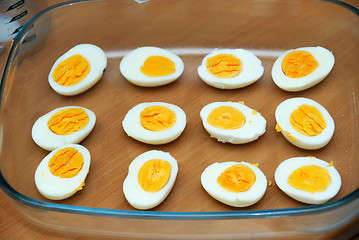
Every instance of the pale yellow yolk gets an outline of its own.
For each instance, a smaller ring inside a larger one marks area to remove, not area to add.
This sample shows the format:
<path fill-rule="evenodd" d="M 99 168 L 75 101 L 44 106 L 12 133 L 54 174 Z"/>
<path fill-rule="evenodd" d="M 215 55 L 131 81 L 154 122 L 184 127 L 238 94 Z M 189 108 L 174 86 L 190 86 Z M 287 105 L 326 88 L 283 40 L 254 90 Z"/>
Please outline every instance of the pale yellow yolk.
<path fill-rule="evenodd" d="M 64 109 L 55 114 L 51 117 L 47 123 L 48 126 L 53 133 L 60 135 L 67 135 L 79 131 L 84 128 L 85 128 L 89 121 L 89 117 L 85 110 L 80 108 L 67 108 L 69 109 Z"/>
<path fill-rule="evenodd" d="M 62 178 L 70 178 L 75 176 L 80 172 L 82 168 L 84 163 L 84 159 L 81 153 L 76 150 L 75 148 L 71 147 L 67 148 L 65 148 L 58 151 L 55 154 L 50 160 L 48 166 L 50 170 L 53 175 L 58 176 Z"/>
<path fill-rule="evenodd" d="M 240 192 L 244 192 L 251 188 L 256 180 L 256 176 L 252 169 L 242 164 L 237 164 L 227 168 L 217 179 L 217 183 L 222 187 L 231 192 L 239 193 Z"/>
<path fill-rule="evenodd" d="M 300 133 L 306 136 L 316 136 L 320 134 L 326 127 L 326 122 L 321 113 L 318 109 L 312 106 L 303 104 L 305 105 L 303 105 L 299 106 L 295 111 L 294 110 L 290 117 L 290 122 L 293 128 Z"/>
<path fill-rule="evenodd" d="M 232 130 L 240 128 L 245 124 L 246 120 L 246 119 L 243 113 L 239 110 L 233 107 L 227 106 L 223 106 L 215 108 L 211 111 L 207 119 L 208 124 L 220 129 Z"/>
<path fill-rule="evenodd" d="M 282 62 L 282 70 L 285 75 L 290 78 L 300 78 L 305 76 L 311 73 L 318 67 L 318 63 L 312 54 L 306 51 L 292 51 L 285 56 Z"/>
<path fill-rule="evenodd" d="M 159 159 L 153 159 L 149 161 L 143 164 L 143 165 L 140 169 L 138 175 L 138 181 L 142 189 L 145 191 L 154 193 L 162 189 L 168 182 L 170 178 L 171 174 L 171 165 L 169 162 Z"/>
<path fill-rule="evenodd" d="M 161 56 L 149 56 L 145 61 L 143 65 L 140 70 L 141 70 L 141 72 L 147 76 L 152 77 L 157 77 L 170 75 L 174 73 L 176 69 L 175 68 L 175 63 L 169 59 L 165 57 Z"/>
<path fill-rule="evenodd" d="M 153 131 L 161 131 L 169 129 L 175 125 L 176 121 L 176 116 L 175 112 L 168 108 L 163 106 L 151 106 L 146 108 L 140 113 L 141 123 L 141 124 L 145 129 Z"/>
<path fill-rule="evenodd" d="M 88 74 L 90 70 L 90 65 L 86 58 L 79 54 L 70 57 L 62 62 L 57 66 L 53 72 L 52 77 L 54 81 L 63 86 L 72 86 L 77 84 L 83 80 Z"/>
<path fill-rule="evenodd" d="M 221 78 L 232 78 L 240 74 L 240 73 L 242 69 L 242 65 L 241 60 L 230 54 L 219 54 L 215 56 L 207 59 L 206 66 L 206 67 L 210 74 L 211 74 L 216 77 Z"/>
<path fill-rule="evenodd" d="M 308 192 L 312 193 L 325 191 L 331 182 L 331 178 L 329 173 L 327 169 L 321 167 L 316 165 L 307 165 L 297 169 L 289 176 L 288 180 L 288 184 L 294 188 Z"/>

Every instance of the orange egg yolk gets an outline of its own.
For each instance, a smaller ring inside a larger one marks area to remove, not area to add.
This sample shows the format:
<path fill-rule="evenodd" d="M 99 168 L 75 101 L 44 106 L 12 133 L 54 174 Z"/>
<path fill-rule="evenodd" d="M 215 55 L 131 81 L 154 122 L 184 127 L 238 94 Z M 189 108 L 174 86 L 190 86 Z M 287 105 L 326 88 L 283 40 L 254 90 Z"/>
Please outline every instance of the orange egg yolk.
<path fill-rule="evenodd" d="M 176 69 L 175 68 L 175 63 L 169 59 L 165 57 L 161 56 L 149 56 L 145 61 L 142 67 L 141 67 L 140 71 L 147 76 L 152 77 L 157 77 L 170 75 L 174 73 Z"/>
<path fill-rule="evenodd" d="M 252 169 L 242 164 L 237 164 L 227 168 L 217 179 L 217 183 L 222 187 L 231 192 L 239 193 L 240 192 L 244 192 L 251 188 L 256 180 L 256 176 Z"/>
<path fill-rule="evenodd" d="M 208 58 L 206 62 L 206 67 L 209 73 L 214 76 L 220 78 L 232 78 L 240 74 L 242 67 L 241 60 L 230 54 L 219 54 L 215 56 Z"/>
<path fill-rule="evenodd" d="M 55 82 L 62 86 L 72 86 L 77 84 L 86 78 L 90 70 L 90 65 L 86 58 L 79 54 L 77 54 L 70 57 L 59 64 L 55 69 L 52 74 L 52 77 Z"/>
<path fill-rule="evenodd" d="M 303 105 L 299 106 L 295 111 L 294 110 L 290 117 L 290 122 L 293 128 L 300 133 L 306 136 L 316 136 L 320 134 L 326 127 L 326 122 L 321 113 L 318 109 L 312 106 L 303 104 L 305 105 Z"/>
<path fill-rule="evenodd" d="M 48 126 L 53 133 L 60 135 L 67 135 L 81 130 L 86 127 L 89 121 L 89 117 L 85 110 L 80 108 L 68 108 L 60 111 L 52 116 L 47 123 Z"/>
<path fill-rule="evenodd" d="M 239 110 L 233 107 L 227 106 L 223 106 L 215 108 L 211 111 L 207 119 L 207 123 L 219 129 L 232 130 L 240 128 L 245 124 L 246 120 L 246 119 L 243 113 Z"/>
<path fill-rule="evenodd" d="M 152 131 L 161 131 L 169 129 L 175 125 L 176 121 L 176 116 L 175 112 L 168 108 L 163 106 L 150 106 L 141 111 L 140 116 L 141 121 L 141 125 L 146 129 Z"/>
<path fill-rule="evenodd" d="M 169 162 L 159 159 L 152 159 L 143 164 L 143 165 L 140 169 L 138 175 L 138 181 L 142 189 L 145 191 L 153 193 L 158 191 L 162 189 L 168 182 L 170 178 L 171 174 L 171 165 Z"/>
<path fill-rule="evenodd" d="M 288 184 L 294 188 L 308 192 L 312 193 L 325 191 L 331 183 L 331 178 L 328 170 L 319 166 L 315 165 L 307 165 L 297 169 L 289 176 L 288 180 Z"/>
<path fill-rule="evenodd" d="M 306 51 L 292 51 L 285 56 L 282 62 L 282 70 L 285 75 L 290 78 L 300 78 L 305 76 L 311 73 L 318 67 L 318 63 L 312 54 Z"/>
<path fill-rule="evenodd" d="M 53 175 L 58 176 L 62 178 L 71 178 L 75 176 L 80 172 L 82 168 L 84 163 L 84 159 L 82 155 L 79 151 L 72 147 L 68 147 L 70 148 L 65 148 L 58 151 L 55 154 L 50 160 L 48 164 L 48 166 L 50 170 Z"/>

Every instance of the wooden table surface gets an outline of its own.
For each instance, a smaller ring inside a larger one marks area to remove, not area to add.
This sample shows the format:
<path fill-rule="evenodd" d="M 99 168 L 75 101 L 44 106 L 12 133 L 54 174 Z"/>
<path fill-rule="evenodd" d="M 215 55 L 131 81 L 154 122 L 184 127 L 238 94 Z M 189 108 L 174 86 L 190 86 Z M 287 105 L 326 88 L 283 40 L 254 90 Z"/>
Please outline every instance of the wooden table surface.
<path fill-rule="evenodd" d="M 4 239 L 8 240 L 17 239 L 45 239 L 52 240 L 75 239 L 79 240 L 84 239 L 91 239 L 89 240 L 103 239 L 94 237 L 91 238 L 83 236 L 66 234 L 54 232 L 39 228 L 35 226 L 23 218 L 15 211 L 6 195 L 3 191 L 0 191 L 0 240 Z M 348 231 L 348 236 L 353 236 L 355 232 L 359 232 L 359 217 Z M 346 2 L 358 8 L 359 8 L 359 0 L 346 0 Z M 56 3 L 61 2 L 61 0 L 47 0 L 48 4 L 52 5 Z M 4 56 L 0 55 L 1 59 L 0 60 L 1 71 L 2 69 L 4 60 Z M 351 239 L 359 239 L 359 235 L 355 236 Z"/>

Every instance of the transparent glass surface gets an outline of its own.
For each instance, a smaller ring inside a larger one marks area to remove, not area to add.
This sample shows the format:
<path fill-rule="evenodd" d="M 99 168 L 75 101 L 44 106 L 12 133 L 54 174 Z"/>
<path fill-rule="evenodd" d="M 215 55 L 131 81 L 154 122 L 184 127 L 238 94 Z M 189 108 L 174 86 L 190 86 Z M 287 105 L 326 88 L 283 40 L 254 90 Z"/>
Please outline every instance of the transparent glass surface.
<path fill-rule="evenodd" d="M 359 213 L 359 195 L 358 96 L 359 86 L 357 68 L 359 52 L 358 10 L 346 4 L 332 1 L 273 1 L 233 0 L 225 1 L 191 0 L 173 1 L 155 0 L 142 3 L 126 0 L 106 0 L 100 1 L 70 2 L 53 6 L 41 12 L 29 21 L 12 42 L 1 84 L 0 147 L 0 185 L 18 212 L 34 224 L 59 231 L 83 233 L 93 235 L 135 238 L 172 239 L 185 238 L 189 239 L 286 238 L 291 237 L 340 238 Z M 82 143 L 91 152 L 92 162 L 84 189 L 66 200 L 56 201 L 47 200 L 37 191 L 34 181 L 35 169 L 48 152 L 35 145 L 31 137 L 31 129 L 36 119 L 55 108 L 70 105 L 78 105 L 91 109 L 97 116 L 96 127 Z M 163 203 L 148 211 L 135 210 L 127 202 L 121 189 L 129 164 L 139 154 L 153 149 L 169 152 L 178 160 L 179 172 L 174 188 Z M 326 204 L 309 205 L 298 202 L 285 195 L 275 184 L 274 173 L 277 166 L 285 159 L 299 156 L 313 156 L 334 163 L 342 178 L 341 191 Z M 296 148 L 275 131 L 274 111 L 279 103 L 288 98 L 300 96 L 310 98 L 319 102 L 330 112 L 336 124 L 335 134 L 329 144 L 321 149 L 313 151 Z M 225 205 L 211 198 L 201 186 L 200 175 L 209 164 L 225 161 L 245 161 L 257 164 L 271 183 L 262 199 L 251 207 L 236 208 Z M 267 119 L 267 132 L 256 141 L 245 145 L 223 144 L 210 137 L 203 127 L 198 113 L 204 105 L 215 101 L 241 101 L 260 112 Z M 101 47 L 106 53 L 108 64 L 102 79 L 91 89 L 79 95 L 71 97 L 61 96 L 52 90 L 47 80 L 50 69 L 57 58 L 74 46 L 81 43 L 90 43 Z M 187 126 L 182 135 L 174 142 L 158 146 L 144 144 L 130 138 L 124 133 L 121 123 L 127 111 L 138 103 L 151 101 L 169 102 L 179 106 L 187 113 Z M 283 51 L 304 46 L 322 46 L 332 51 L 335 57 L 335 65 L 331 73 L 319 84 L 305 91 L 292 93 L 281 90 L 272 82 L 271 71 L 274 61 Z M 261 59 L 265 70 L 259 81 L 245 88 L 234 90 L 214 89 L 200 80 L 196 70 L 204 56 L 216 48 L 240 48 L 250 50 Z M 119 65 L 125 53 L 142 46 L 154 46 L 171 50 L 182 58 L 185 68 L 183 75 L 173 83 L 161 87 L 149 88 L 138 87 L 128 82 L 119 72 Z"/>

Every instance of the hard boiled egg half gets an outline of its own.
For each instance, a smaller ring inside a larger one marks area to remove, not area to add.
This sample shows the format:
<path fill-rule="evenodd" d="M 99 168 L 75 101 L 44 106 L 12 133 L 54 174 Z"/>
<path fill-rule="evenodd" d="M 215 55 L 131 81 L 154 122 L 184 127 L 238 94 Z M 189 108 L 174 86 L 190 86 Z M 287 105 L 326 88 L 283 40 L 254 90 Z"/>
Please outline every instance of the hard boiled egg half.
<path fill-rule="evenodd" d="M 275 182 L 281 190 L 291 197 L 301 202 L 311 204 L 320 204 L 326 202 L 335 196 L 339 192 L 341 185 L 341 179 L 340 175 L 333 165 L 334 164 L 312 157 L 295 157 L 283 161 L 277 168 L 275 172 Z"/>
<path fill-rule="evenodd" d="M 128 202 L 135 208 L 143 210 L 152 208 L 160 204 L 167 197 L 174 185 L 177 176 L 178 168 L 176 159 L 166 152 L 156 150 L 152 150 L 144 153 L 135 158 L 131 163 L 129 167 L 128 174 L 123 183 L 123 192 Z"/>
<path fill-rule="evenodd" d="M 329 74 L 333 67 L 335 62 L 334 55 L 328 50 L 319 46 L 317 47 L 305 47 L 289 50 L 283 53 L 275 62 L 272 68 L 272 78 L 277 86 L 284 90 L 293 92 L 307 89 L 317 84 L 325 78 Z"/>
<path fill-rule="evenodd" d="M 94 127 L 96 121 L 96 117 L 94 113 L 90 110 L 82 107 L 76 106 L 68 106 L 66 107 L 62 107 L 55 109 L 39 118 L 34 124 L 32 128 L 32 137 L 35 143 L 43 149 L 51 151 L 66 144 L 74 143 L 78 143 L 88 136 Z"/>
<path fill-rule="evenodd" d="M 277 123 L 276 128 L 277 132 L 281 132 L 284 137 L 290 142 L 299 148 L 311 150 L 322 148 L 329 143 L 334 133 L 335 127 L 334 120 L 326 109 L 321 105 L 315 101 L 307 98 L 297 97 L 299 98 L 294 98 L 288 99 L 279 104 L 275 112 L 275 118 Z"/>
<path fill-rule="evenodd" d="M 242 49 L 216 49 L 202 59 L 202 64 L 198 68 L 198 73 L 201 79 L 206 83 L 211 86 L 222 89 L 233 89 L 245 87 L 255 82 L 263 75 L 264 69 L 261 60 L 256 57 L 252 52 Z"/>
<path fill-rule="evenodd" d="M 258 167 L 246 162 L 225 162 L 219 163 L 217 162 L 207 167 L 203 172 L 201 176 L 201 183 L 203 187 L 207 192 L 210 195 L 217 200 L 225 204 L 236 207 L 244 207 L 252 205 L 260 200 L 265 193 L 267 186 L 267 180 L 264 174 Z"/>
<path fill-rule="evenodd" d="M 186 115 L 180 107 L 172 104 L 161 102 L 147 102 L 138 104 L 128 111 L 123 120 L 122 123 L 123 128 L 127 135 L 141 142 L 155 145 L 168 143 L 178 138 L 184 130 L 186 125 Z"/>
<path fill-rule="evenodd" d="M 149 47 L 141 47 L 134 50 L 127 54 L 122 60 L 119 67 L 122 74 L 128 81 L 136 85 L 144 87 L 153 87 L 160 86 L 171 83 L 180 77 L 183 72 L 184 68 L 184 64 L 180 57 L 173 53 L 165 49 L 160 48 L 156 47 Z"/>
<path fill-rule="evenodd" d="M 235 144 L 241 144 L 250 142 L 255 140 L 265 133 L 266 129 L 266 120 L 259 112 L 239 102 L 212 102 L 201 109 L 200 116 L 205 130 L 213 137 L 224 143 L 227 142 Z"/>
<path fill-rule="evenodd" d="M 35 183 L 38 190 L 44 197 L 53 200 L 61 200 L 69 197 L 78 191 L 82 189 L 85 183 L 85 179 L 89 171 L 91 159 L 89 151 L 83 146 L 75 144 L 69 144 L 56 149 L 49 153 L 41 162 L 38 166 L 35 173 Z"/>
<path fill-rule="evenodd" d="M 49 74 L 48 79 L 49 83 L 53 90 L 62 95 L 68 96 L 80 94 L 93 86 L 100 80 L 107 65 L 107 59 L 103 50 L 95 45 L 89 44 L 79 44 L 72 48 L 67 52 L 56 60 Z"/>

